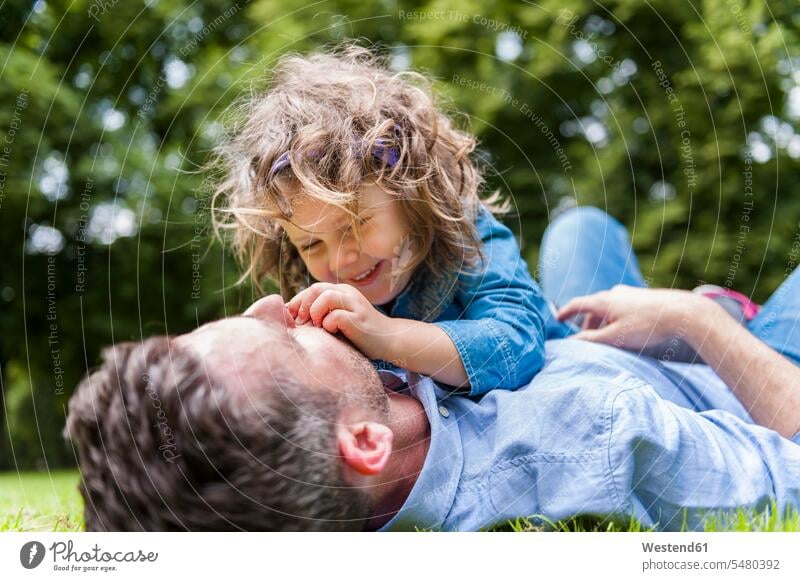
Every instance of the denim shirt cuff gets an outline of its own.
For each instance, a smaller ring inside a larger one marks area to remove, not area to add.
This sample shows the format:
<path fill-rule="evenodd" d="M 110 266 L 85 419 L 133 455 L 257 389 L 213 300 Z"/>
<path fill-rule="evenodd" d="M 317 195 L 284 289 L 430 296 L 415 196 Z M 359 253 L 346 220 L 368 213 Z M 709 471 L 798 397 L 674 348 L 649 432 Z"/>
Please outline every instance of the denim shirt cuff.
<path fill-rule="evenodd" d="M 492 319 L 476 320 L 443 321 L 434 323 L 448 334 L 455 345 L 464 365 L 470 385 L 469 396 L 477 396 L 498 388 L 507 388 L 516 385 L 516 374 L 514 370 L 512 354 L 508 343 Z M 498 358 L 498 354 L 503 356 Z"/>
<path fill-rule="evenodd" d="M 800 445 L 800 432 L 796 433 L 791 439 L 791 441 L 798 445 Z"/>

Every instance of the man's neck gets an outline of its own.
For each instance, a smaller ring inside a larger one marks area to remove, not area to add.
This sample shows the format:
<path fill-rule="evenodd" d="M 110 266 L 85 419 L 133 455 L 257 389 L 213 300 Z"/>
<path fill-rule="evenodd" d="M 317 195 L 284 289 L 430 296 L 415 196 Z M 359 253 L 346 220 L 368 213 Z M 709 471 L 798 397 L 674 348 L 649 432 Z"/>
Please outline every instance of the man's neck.
<path fill-rule="evenodd" d="M 388 424 L 394 433 L 393 450 L 389 463 L 383 472 L 377 501 L 373 511 L 373 515 L 368 524 L 369 529 L 378 529 L 391 519 L 402 507 L 414 486 L 425 462 L 430 442 L 430 424 L 424 408 L 416 398 L 403 394 L 389 394 L 390 411 Z"/>

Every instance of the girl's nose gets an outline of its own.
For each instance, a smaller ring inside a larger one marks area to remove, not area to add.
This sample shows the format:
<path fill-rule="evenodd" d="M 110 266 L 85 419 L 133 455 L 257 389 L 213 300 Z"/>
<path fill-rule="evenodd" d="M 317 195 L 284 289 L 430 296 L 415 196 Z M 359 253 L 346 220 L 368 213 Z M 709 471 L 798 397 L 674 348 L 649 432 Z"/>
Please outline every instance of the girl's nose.
<path fill-rule="evenodd" d="M 339 248 L 339 252 L 331 253 L 331 259 L 330 268 L 332 273 L 338 275 L 346 270 L 349 266 L 355 264 L 359 258 L 359 252 L 353 245 L 347 245 Z"/>

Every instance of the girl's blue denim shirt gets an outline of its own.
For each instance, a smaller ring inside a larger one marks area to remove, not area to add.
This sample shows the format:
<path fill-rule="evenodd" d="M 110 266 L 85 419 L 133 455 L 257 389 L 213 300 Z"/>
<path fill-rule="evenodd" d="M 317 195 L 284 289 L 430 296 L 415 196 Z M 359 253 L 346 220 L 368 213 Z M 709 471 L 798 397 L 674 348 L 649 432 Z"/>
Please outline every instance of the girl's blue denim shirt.
<path fill-rule="evenodd" d="M 434 323 L 445 331 L 455 344 L 464 364 L 470 383 L 470 396 L 481 395 L 493 389 L 515 389 L 527 384 L 543 366 L 545 338 L 563 338 L 571 332 L 569 327 L 557 321 L 550 306 L 531 276 L 512 231 L 493 217 L 487 209 L 481 208 L 475 224 L 482 242 L 483 261 L 480 269 L 472 273 L 457 273 L 433 283 L 434 277 L 426 276 L 424 270 L 416 274 L 395 301 L 388 315 Z"/>

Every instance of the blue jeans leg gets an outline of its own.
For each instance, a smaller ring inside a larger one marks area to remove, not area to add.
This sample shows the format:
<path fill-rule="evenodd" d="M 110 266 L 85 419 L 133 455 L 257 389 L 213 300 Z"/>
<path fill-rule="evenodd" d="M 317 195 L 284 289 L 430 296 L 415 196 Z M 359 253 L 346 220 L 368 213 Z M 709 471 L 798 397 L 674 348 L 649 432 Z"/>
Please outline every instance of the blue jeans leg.
<path fill-rule="evenodd" d="M 542 242 L 539 267 L 544 295 L 560 307 L 573 298 L 609 289 L 618 284 L 642 287 L 646 286 L 626 230 L 622 224 L 600 209 L 592 207 L 578 207 L 567 211 L 559 216 L 547 227 Z"/>
<path fill-rule="evenodd" d="M 760 312 L 748 325 L 749 330 L 768 345 L 785 356 L 796 364 L 800 365 L 800 269 L 795 269 L 763 306 Z"/>

